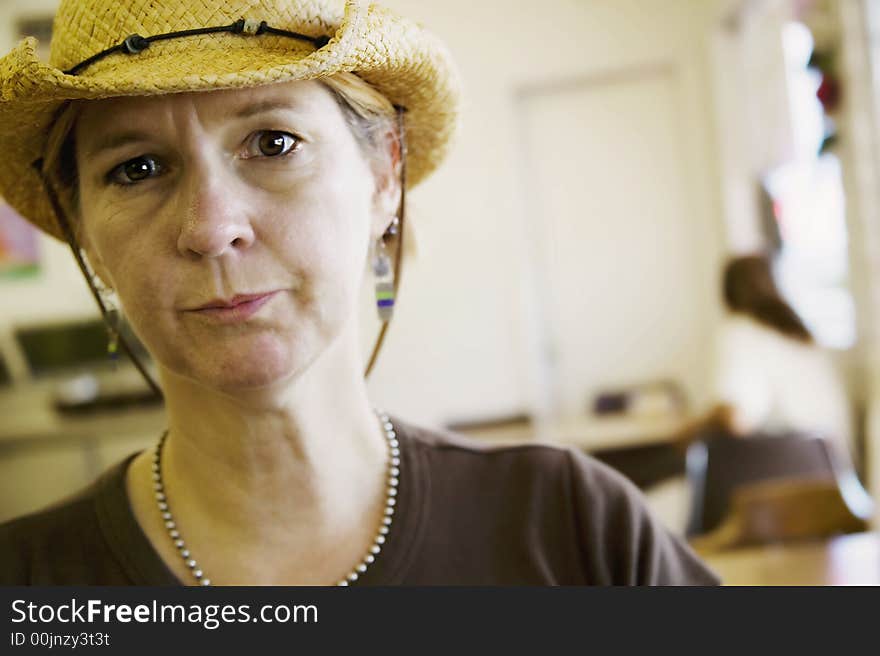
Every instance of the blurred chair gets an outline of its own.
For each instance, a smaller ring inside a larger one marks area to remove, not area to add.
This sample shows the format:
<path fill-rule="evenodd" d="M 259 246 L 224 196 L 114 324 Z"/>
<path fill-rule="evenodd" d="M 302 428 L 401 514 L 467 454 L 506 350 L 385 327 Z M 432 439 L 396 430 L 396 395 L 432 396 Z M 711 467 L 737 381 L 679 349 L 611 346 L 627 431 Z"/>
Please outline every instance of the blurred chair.
<path fill-rule="evenodd" d="M 846 502 L 836 480 L 790 478 L 766 481 L 742 485 L 733 491 L 729 510 L 723 521 L 715 530 L 691 539 L 691 545 L 697 552 L 705 555 L 726 549 L 810 538 L 822 538 L 847 533 L 864 532 L 870 527 L 867 519 L 856 515 Z"/>
<path fill-rule="evenodd" d="M 723 547 L 813 536 L 817 537 L 865 529 L 874 505 L 856 476 L 851 464 L 841 463 L 824 439 L 799 435 L 736 437 L 716 435 L 689 447 L 686 460 L 687 475 L 692 492 L 692 507 L 687 533 L 694 543 Z M 712 533 L 712 539 L 697 538 Z"/>

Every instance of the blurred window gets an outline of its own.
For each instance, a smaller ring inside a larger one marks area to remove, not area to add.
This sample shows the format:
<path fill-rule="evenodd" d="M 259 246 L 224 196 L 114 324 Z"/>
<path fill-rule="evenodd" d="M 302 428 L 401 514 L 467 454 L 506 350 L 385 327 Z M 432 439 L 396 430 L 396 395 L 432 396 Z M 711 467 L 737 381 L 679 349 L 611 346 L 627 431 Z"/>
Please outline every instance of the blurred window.
<path fill-rule="evenodd" d="M 763 182 L 773 201 L 773 214 L 776 220 L 780 240 L 776 271 L 779 286 L 821 345 L 846 350 L 856 341 L 855 308 L 849 282 L 848 236 L 841 165 L 837 157 L 827 149 L 834 137 L 834 127 L 817 95 L 823 75 L 808 65 L 815 46 L 809 28 L 799 23 L 788 23 L 782 34 L 787 70 L 789 105 L 791 113 L 792 151 L 789 161 L 769 172 Z"/>

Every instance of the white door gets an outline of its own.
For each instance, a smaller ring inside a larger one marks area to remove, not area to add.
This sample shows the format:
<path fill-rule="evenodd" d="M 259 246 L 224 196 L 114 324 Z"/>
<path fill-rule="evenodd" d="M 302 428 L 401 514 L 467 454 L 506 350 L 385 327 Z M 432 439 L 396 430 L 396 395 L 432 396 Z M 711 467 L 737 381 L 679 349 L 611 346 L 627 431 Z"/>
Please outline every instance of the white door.
<path fill-rule="evenodd" d="M 707 275 L 717 277 L 717 271 L 707 271 L 693 224 L 713 218 L 690 216 L 678 111 L 678 84 L 672 68 L 656 67 L 524 92 L 521 97 L 525 132 L 523 143 L 526 177 L 525 193 L 538 276 L 541 312 L 547 338 L 546 352 L 556 410 L 567 415 L 584 413 L 596 392 L 612 386 L 673 378 L 691 392 L 704 378 L 710 341 L 704 319 L 705 287 Z"/>

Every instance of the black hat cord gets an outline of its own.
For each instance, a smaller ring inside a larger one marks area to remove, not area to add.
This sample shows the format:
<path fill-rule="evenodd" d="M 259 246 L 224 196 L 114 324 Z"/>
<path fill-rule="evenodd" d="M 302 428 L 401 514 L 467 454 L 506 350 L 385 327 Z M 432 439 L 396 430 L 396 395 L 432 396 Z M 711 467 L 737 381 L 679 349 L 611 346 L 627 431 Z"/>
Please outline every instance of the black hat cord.
<path fill-rule="evenodd" d="M 59 226 L 83 276 L 100 311 L 102 318 L 108 329 L 114 332 L 120 348 L 131 361 L 157 397 L 163 398 L 161 389 L 153 377 L 136 355 L 126 337 L 122 334 L 100 294 L 93 277 L 83 257 L 81 249 L 52 183 L 43 167 L 44 159 L 37 159 L 33 164 L 39 175 Z"/>
<path fill-rule="evenodd" d="M 226 33 L 250 36 L 270 35 L 286 37 L 308 42 L 314 45 L 316 49 L 320 49 L 329 43 L 331 37 L 323 36 L 313 37 L 299 33 L 271 27 L 264 21 L 255 21 L 242 18 L 230 25 L 200 28 L 172 32 L 146 37 L 133 33 L 120 43 L 96 54 L 64 71 L 66 75 L 77 75 L 92 64 L 110 55 L 118 53 L 130 55 L 139 54 L 148 48 L 152 42 L 191 36 Z"/>

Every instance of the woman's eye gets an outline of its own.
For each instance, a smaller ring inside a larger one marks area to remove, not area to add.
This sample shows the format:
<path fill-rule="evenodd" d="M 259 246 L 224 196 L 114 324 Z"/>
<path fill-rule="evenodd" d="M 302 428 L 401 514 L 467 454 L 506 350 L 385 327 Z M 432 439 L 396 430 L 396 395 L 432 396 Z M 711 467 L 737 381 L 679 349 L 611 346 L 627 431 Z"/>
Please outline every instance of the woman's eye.
<path fill-rule="evenodd" d="M 299 138 L 289 133 L 280 131 L 261 131 L 253 134 L 246 145 L 246 157 L 278 157 L 286 155 L 296 148 L 300 142 Z"/>
<path fill-rule="evenodd" d="M 115 184 L 126 186 L 135 184 L 139 182 L 158 175 L 162 172 L 162 168 L 158 161 L 152 156 L 141 156 L 127 161 L 114 168 L 108 175 L 108 179 Z"/>

